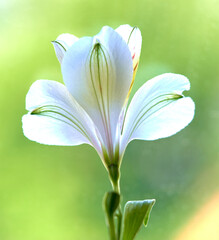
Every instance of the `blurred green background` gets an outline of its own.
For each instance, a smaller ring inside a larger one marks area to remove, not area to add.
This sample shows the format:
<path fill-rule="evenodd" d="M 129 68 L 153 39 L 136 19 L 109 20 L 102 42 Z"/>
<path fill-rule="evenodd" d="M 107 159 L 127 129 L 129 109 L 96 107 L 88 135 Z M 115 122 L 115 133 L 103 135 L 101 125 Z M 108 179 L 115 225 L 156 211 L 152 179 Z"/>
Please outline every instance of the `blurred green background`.
<path fill-rule="evenodd" d="M 122 0 L 118 1 L 78 0 L 0 0 L 0 104 L 1 108 L 0 127 L 0 240 L 99 240 L 108 239 L 102 209 L 102 198 L 105 192 L 111 189 L 106 172 L 94 149 L 86 145 L 75 147 L 59 147 L 40 145 L 25 138 L 22 133 L 21 117 L 25 112 L 25 96 L 31 84 L 38 79 L 48 79 L 62 81 L 60 66 L 50 42 L 62 33 L 72 33 L 79 37 L 86 35 L 94 35 L 99 32 L 102 26 L 108 25 L 114 28 L 126 23 L 138 26 L 142 33 L 143 43 L 140 63 L 132 95 L 145 81 L 159 74 L 170 72 L 185 74 L 191 81 L 190 95 L 196 103 L 196 115 L 192 123 L 185 129 L 176 135 L 169 138 L 151 142 L 135 141 L 129 145 L 123 160 L 121 188 L 123 195 L 123 204 L 128 200 L 155 198 L 157 201 L 153 209 L 148 228 L 142 229 L 136 239 L 165 240 L 175 240 L 189 222 L 212 197 L 219 192 L 219 107 L 219 1 L 215 0 Z"/>

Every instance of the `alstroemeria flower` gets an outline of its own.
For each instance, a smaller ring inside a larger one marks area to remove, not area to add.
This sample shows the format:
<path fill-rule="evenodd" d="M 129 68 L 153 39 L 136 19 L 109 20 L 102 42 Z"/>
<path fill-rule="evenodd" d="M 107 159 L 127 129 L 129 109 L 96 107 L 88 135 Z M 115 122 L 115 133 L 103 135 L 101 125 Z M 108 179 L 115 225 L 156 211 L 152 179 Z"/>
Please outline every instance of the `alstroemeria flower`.
<path fill-rule="evenodd" d="M 39 143 L 53 145 L 77 145 L 85 143 L 92 145 L 97 151 L 106 167 L 113 163 L 119 164 L 128 143 L 134 139 L 153 140 L 168 137 L 178 132 L 190 123 L 193 118 L 195 106 L 191 98 L 183 96 L 182 92 L 190 89 L 189 79 L 181 75 L 169 73 L 158 76 L 146 82 L 136 93 L 128 106 L 128 99 L 134 80 L 139 61 L 141 46 L 141 34 L 138 28 L 133 28 L 128 25 L 123 25 L 115 30 L 106 26 L 95 36 L 79 38 L 69 34 L 62 34 L 53 42 L 57 57 L 61 64 L 62 73 L 65 85 L 52 80 L 37 80 L 31 87 L 26 98 L 26 107 L 29 113 L 23 117 L 23 130 L 26 137 Z"/>

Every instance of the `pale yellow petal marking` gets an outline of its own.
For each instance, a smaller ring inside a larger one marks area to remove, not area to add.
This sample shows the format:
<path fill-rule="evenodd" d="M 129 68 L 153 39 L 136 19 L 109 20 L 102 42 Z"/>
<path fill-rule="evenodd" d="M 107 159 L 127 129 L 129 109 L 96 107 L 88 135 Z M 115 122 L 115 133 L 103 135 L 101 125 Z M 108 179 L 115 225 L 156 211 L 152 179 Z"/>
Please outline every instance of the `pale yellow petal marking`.
<path fill-rule="evenodd" d="M 133 54 L 132 53 L 133 67 L 133 76 L 132 81 L 130 85 L 129 91 L 127 96 L 126 101 L 127 102 L 131 92 L 134 82 L 138 66 L 139 62 L 140 56 L 137 56 L 135 50 L 135 45 L 133 49 L 132 48 Z M 134 31 L 137 27 L 133 27 L 133 28 L 129 36 L 127 43 L 129 45 L 130 40 L 132 35 Z"/>
<path fill-rule="evenodd" d="M 124 120 L 126 115 L 126 110 L 128 102 L 129 97 L 133 86 L 139 62 L 140 56 L 136 55 L 135 48 L 135 46 L 134 46 L 131 52 L 133 52 L 132 56 L 133 64 L 133 75 L 132 79 L 127 96 L 125 100 L 125 102 L 122 110 L 120 116 L 120 128 L 122 134 L 124 124 Z M 133 27 L 128 38 L 127 43 L 129 45 L 130 40 L 133 33 L 136 28 L 137 30 L 137 27 Z"/>

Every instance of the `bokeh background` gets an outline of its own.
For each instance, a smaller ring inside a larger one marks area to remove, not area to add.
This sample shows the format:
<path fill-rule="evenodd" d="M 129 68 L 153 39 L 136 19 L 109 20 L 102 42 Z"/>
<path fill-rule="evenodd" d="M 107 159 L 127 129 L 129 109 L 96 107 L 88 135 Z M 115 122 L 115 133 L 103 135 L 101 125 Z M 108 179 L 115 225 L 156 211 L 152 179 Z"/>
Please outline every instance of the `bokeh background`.
<path fill-rule="evenodd" d="M 190 95 L 196 103 L 196 114 L 192 123 L 184 130 L 172 137 L 151 142 L 137 141 L 130 143 L 123 160 L 121 188 L 123 195 L 123 205 L 128 200 L 137 200 L 155 197 L 157 201 L 153 209 L 148 227 L 142 229 L 136 239 L 165 240 L 203 240 L 207 238 L 214 240 L 219 239 L 219 114 L 219 0 L 114 0 L 110 1 L 100 0 L 0 0 L 0 154 L 0 240 L 99 240 L 108 239 L 102 209 L 102 198 L 105 192 L 111 189 L 106 172 L 94 149 L 86 145 L 75 147 L 59 147 L 40 145 L 25 138 L 22 132 L 21 117 L 25 112 L 25 96 L 31 84 L 38 79 L 50 79 L 62 82 L 60 66 L 50 42 L 62 33 L 72 33 L 79 37 L 86 35 L 95 35 L 104 24 L 115 28 L 125 23 L 138 26 L 142 32 L 143 40 L 141 59 L 132 94 L 147 80 L 159 74 L 170 72 L 185 74 L 191 80 L 191 90 L 185 95 Z"/>

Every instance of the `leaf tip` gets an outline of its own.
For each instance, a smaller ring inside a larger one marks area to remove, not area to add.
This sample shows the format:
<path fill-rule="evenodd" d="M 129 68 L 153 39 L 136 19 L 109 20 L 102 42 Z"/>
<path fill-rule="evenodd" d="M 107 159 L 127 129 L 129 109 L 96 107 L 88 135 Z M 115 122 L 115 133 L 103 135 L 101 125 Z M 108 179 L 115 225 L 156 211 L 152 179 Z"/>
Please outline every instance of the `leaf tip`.
<path fill-rule="evenodd" d="M 144 200 L 148 203 L 148 207 L 144 220 L 144 226 L 147 227 L 151 211 L 156 201 L 156 199 L 150 199 L 148 200 Z"/>

